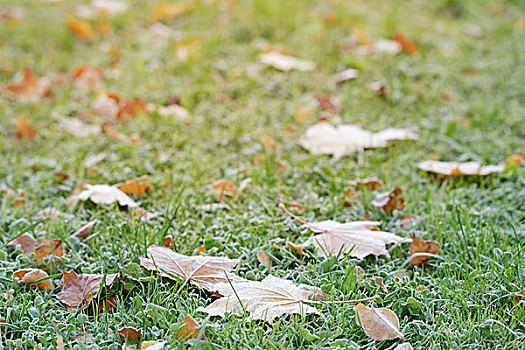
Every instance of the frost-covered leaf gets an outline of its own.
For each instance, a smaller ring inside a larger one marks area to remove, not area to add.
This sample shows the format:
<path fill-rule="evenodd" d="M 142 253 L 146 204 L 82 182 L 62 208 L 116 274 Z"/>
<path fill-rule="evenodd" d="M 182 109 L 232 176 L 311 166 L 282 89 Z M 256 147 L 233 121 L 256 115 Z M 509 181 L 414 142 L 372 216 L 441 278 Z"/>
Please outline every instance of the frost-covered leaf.
<path fill-rule="evenodd" d="M 290 281 L 270 275 L 260 282 L 222 283 L 216 285 L 217 290 L 223 297 L 215 301 L 206 307 L 197 309 L 212 316 L 219 316 L 224 317 L 226 313 L 230 313 L 240 316 L 244 315 L 244 311 L 249 313 L 248 320 L 262 320 L 272 322 L 276 318 L 284 314 L 299 314 L 304 315 L 312 313 L 317 315 L 319 312 L 316 308 L 307 304 L 309 293 L 304 289 Z"/>
<path fill-rule="evenodd" d="M 398 318 L 393 311 L 385 308 L 370 308 L 360 302 L 359 304 L 355 306 L 356 316 L 356 322 L 361 325 L 366 334 L 373 339 L 381 341 L 386 340 L 390 340 L 398 338 L 404 338 L 403 334 L 399 331 L 399 322 Z"/>
<path fill-rule="evenodd" d="M 117 187 L 104 184 L 102 185 L 95 185 L 85 184 L 87 189 L 79 193 L 78 196 L 79 199 L 85 201 L 89 199 L 93 202 L 99 204 L 111 204 L 117 202 L 120 206 L 137 207 L 139 204 L 133 201 L 132 199 L 119 189 Z"/>
<path fill-rule="evenodd" d="M 315 69 L 316 65 L 315 63 L 307 60 L 300 59 L 290 56 L 282 54 L 278 52 L 268 52 L 270 53 L 261 54 L 259 57 L 260 62 L 266 65 L 271 66 L 279 70 L 284 71 L 289 71 L 294 69 L 301 71 L 311 71 Z"/>
<path fill-rule="evenodd" d="M 48 290 L 52 289 L 52 284 L 50 278 L 42 281 L 38 281 L 49 277 L 49 276 L 46 272 L 40 269 L 36 269 L 32 268 L 33 269 L 23 269 L 16 271 L 13 275 L 14 280 L 20 283 L 25 284 L 29 284 L 33 282 L 32 286 L 42 289 L 46 289 Z M 40 282 L 34 283 L 36 281 Z"/>
<path fill-rule="evenodd" d="M 412 140 L 416 139 L 416 135 L 411 131 L 404 129 L 386 129 L 378 133 L 374 133 L 363 129 L 355 125 L 340 125 L 335 127 L 327 123 L 319 123 L 309 128 L 306 133 L 300 140 L 300 145 L 315 155 L 324 154 L 332 155 L 336 159 L 350 153 L 367 148 L 387 147 L 388 141 L 397 140 Z"/>
<path fill-rule="evenodd" d="M 78 275 L 74 271 L 68 272 L 63 272 L 64 279 L 64 283 L 62 286 L 62 291 L 55 296 L 65 304 L 70 311 L 89 304 L 94 296 L 98 294 L 103 282 L 106 287 L 110 287 L 118 276 L 118 274 L 107 274 L 105 280 L 103 275 L 91 274 Z"/>
<path fill-rule="evenodd" d="M 241 278 L 229 272 L 238 264 L 239 260 L 221 257 L 199 256 L 188 256 L 179 254 L 174 252 L 169 248 L 157 246 L 150 246 L 147 251 L 149 258 L 139 257 L 141 263 L 146 269 L 151 270 L 158 271 L 161 276 L 172 278 L 176 276 L 186 282 L 187 281 L 200 288 L 210 291 L 216 291 L 213 286 L 218 283 L 228 283 L 228 278 L 232 281 L 237 280 L 241 280 Z"/>
<path fill-rule="evenodd" d="M 430 240 L 427 241 L 419 239 L 416 235 L 412 235 L 412 242 L 410 250 L 410 254 L 411 256 L 417 253 L 422 253 L 437 254 L 440 250 L 440 244 L 434 241 Z M 430 258 L 430 256 L 418 256 L 411 259 L 410 262 L 411 265 L 420 267 L 424 262 Z"/>
<path fill-rule="evenodd" d="M 506 167 L 505 164 L 482 166 L 477 162 L 445 162 L 439 161 L 427 160 L 416 164 L 417 167 L 425 171 L 443 175 L 456 176 L 463 176 L 486 175 L 494 173 L 500 173 L 504 171 Z"/>
<path fill-rule="evenodd" d="M 16 248 L 16 246 L 20 246 L 21 249 L 24 254 L 28 253 L 32 251 L 38 246 L 38 242 L 32 235 L 28 233 L 24 233 L 13 240 L 6 245 L 13 248 Z"/>

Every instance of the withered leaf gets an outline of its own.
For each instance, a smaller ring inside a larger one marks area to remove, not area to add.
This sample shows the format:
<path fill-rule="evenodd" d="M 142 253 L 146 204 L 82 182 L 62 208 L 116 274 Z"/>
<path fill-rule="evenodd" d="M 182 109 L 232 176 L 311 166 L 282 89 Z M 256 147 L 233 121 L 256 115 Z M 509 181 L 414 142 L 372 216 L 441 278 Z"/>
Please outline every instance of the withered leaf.
<path fill-rule="evenodd" d="M 398 196 L 403 191 L 397 186 L 391 191 L 377 194 L 373 201 L 370 203 L 374 206 L 382 208 L 386 213 L 391 213 L 395 210 L 400 210 L 404 208 L 405 204 L 404 199 Z"/>
<path fill-rule="evenodd" d="M 20 82 L 7 84 L 5 87 L 6 94 L 12 94 L 17 97 L 23 101 L 33 101 L 38 99 L 42 97 L 46 97 L 51 95 L 51 82 L 49 78 L 45 77 L 38 77 L 30 68 L 26 68 L 24 72 L 24 76 Z"/>
<path fill-rule="evenodd" d="M 427 241 L 419 239 L 414 233 L 411 237 L 412 237 L 412 242 L 410 250 L 410 255 L 418 253 L 424 253 L 437 254 L 440 250 L 440 244 L 434 241 L 430 240 Z M 419 256 L 411 259 L 410 262 L 411 265 L 420 267 L 424 262 L 430 258 L 429 256 Z"/>
<path fill-rule="evenodd" d="M 260 282 L 244 282 L 231 284 L 229 283 L 221 283 L 216 285 L 217 291 L 224 296 L 204 308 L 200 307 L 197 311 L 201 311 L 207 313 L 212 316 L 219 316 L 224 317 L 226 312 L 241 316 L 244 314 L 244 310 L 250 313 L 248 320 L 262 320 L 272 322 L 276 318 L 284 314 L 298 314 L 305 315 L 311 313 L 318 314 L 319 310 L 307 304 L 309 293 L 292 282 L 270 275 Z"/>
<path fill-rule="evenodd" d="M 139 257 L 141 263 L 146 269 L 151 270 L 158 271 L 161 276 L 172 278 L 176 276 L 180 278 L 185 282 L 189 282 L 198 287 L 210 291 L 215 291 L 214 285 L 218 283 L 228 283 L 228 278 L 232 281 L 241 280 L 241 278 L 230 273 L 240 260 L 220 257 L 200 256 L 186 256 L 173 252 L 171 249 L 154 245 L 147 248 L 148 258 Z"/>
<path fill-rule="evenodd" d="M 68 272 L 63 271 L 64 279 L 64 283 L 62 286 L 62 291 L 56 295 L 58 299 L 65 303 L 69 311 L 88 305 L 91 302 L 92 298 L 98 294 L 103 282 L 106 287 L 110 287 L 117 278 L 119 274 L 107 274 L 105 280 L 103 275 L 91 274 L 78 275 L 74 271 Z"/>
<path fill-rule="evenodd" d="M 259 262 L 269 268 L 273 267 L 272 266 L 272 261 L 268 255 L 263 251 L 259 251 L 257 254 L 257 258 Z"/>
<path fill-rule="evenodd" d="M 152 8 L 152 17 L 153 21 L 168 21 L 172 20 L 181 15 L 195 8 L 197 3 L 193 1 L 180 1 L 178 2 L 163 2 L 159 3 Z"/>
<path fill-rule="evenodd" d="M 506 167 L 505 164 L 482 166 L 477 162 L 466 162 L 462 163 L 454 162 L 445 162 L 439 161 L 427 160 L 416 164 L 417 167 L 425 171 L 442 175 L 455 176 L 465 176 L 486 175 L 494 173 L 500 173 L 504 171 Z"/>
<path fill-rule="evenodd" d="M 369 190 L 375 190 L 383 187 L 384 185 L 382 181 L 378 179 L 370 178 L 366 178 L 368 179 L 359 179 L 354 181 L 353 184 L 354 184 L 358 187 L 364 187 Z"/>
<path fill-rule="evenodd" d="M 67 27 L 74 36 L 83 40 L 90 41 L 94 40 L 95 36 L 94 32 L 89 22 L 83 20 L 70 15 L 68 15 L 65 19 Z"/>
<path fill-rule="evenodd" d="M 149 184 L 148 183 L 147 181 L 139 182 L 134 181 L 130 180 L 131 181 L 126 181 L 126 183 L 120 187 L 121 191 L 127 194 L 132 194 L 136 196 L 140 196 L 145 197 L 147 191 L 151 191 L 153 190 L 153 186 Z"/>
<path fill-rule="evenodd" d="M 417 45 L 401 32 L 395 32 L 394 35 L 394 40 L 396 40 L 401 46 L 403 50 L 404 51 L 410 55 L 416 54 L 418 50 Z"/>
<path fill-rule="evenodd" d="M 32 286 L 42 289 L 51 290 L 52 286 L 51 280 L 49 279 L 35 283 L 34 282 L 38 281 L 42 279 L 48 278 L 50 276 L 46 272 L 40 269 L 23 269 L 16 271 L 13 275 L 14 280 L 18 282 L 23 284 L 27 284 L 34 283 Z"/>
<path fill-rule="evenodd" d="M 301 71 L 311 71 L 315 69 L 316 65 L 315 63 L 307 60 L 300 59 L 290 56 L 282 54 L 278 52 L 271 52 L 263 54 L 259 55 L 259 60 L 261 63 L 282 71 L 289 71 L 294 69 Z"/>
<path fill-rule="evenodd" d="M 404 338 L 403 334 L 399 331 L 399 322 L 398 318 L 393 311 L 385 308 L 370 308 L 363 304 L 360 303 L 355 306 L 356 316 L 356 322 L 361 325 L 366 334 L 373 339 L 381 341 L 386 340 L 390 340 L 398 338 Z"/>
<path fill-rule="evenodd" d="M 63 244 L 61 240 L 44 239 L 39 242 L 39 246 L 36 248 L 35 252 L 37 265 L 44 265 L 44 258 L 48 257 L 52 255 L 58 258 L 63 256 L 64 253 L 63 248 Z M 47 270 L 51 267 L 51 263 L 46 265 L 44 269 Z"/>
<path fill-rule="evenodd" d="M 26 138 L 31 139 L 32 139 L 36 136 L 37 132 L 31 125 L 27 116 L 25 115 L 21 115 L 16 119 L 15 123 L 15 127 L 17 138 L 22 139 Z"/>
<path fill-rule="evenodd" d="M 363 129 L 355 125 L 340 125 L 335 127 L 327 123 L 319 123 L 307 129 L 306 133 L 300 140 L 300 145 L 315 155 L 326 154 L 332 155 L 335 159 L 351 153 L 367 148 L 373 148 L 386 147 L 389 141 L 398 140 L 412 140 L 416 139 L 416 135 L 410 131 L 405 129 L 386 129 L 378 133 L 374 133 Z"/>
<path fill-rule="evenodd" d="M 181 342 L 185 342 L 188 339 L 197 339 L 199 335 L 200 331 L 200 327 L 196 320 L 191 316 L 187 314 L 185 318 L 181 323 L 182 327 L 178 330 L 177 337 Z M 202 339 L 206 341 L 209 340 L 203 332 Z"/>
<path fill-rule="evenodd" d="M 78 199 L 85 201 L 89 199 L 93 202 L 99 204 L 111 204 L 117 202 L 122 206 L 137 207 L 139 204 L 135 202 L 128 196 L 119 189 L 117 187 L 104 184 L 102 185 L 95 185 L 85 184 L 86 189 L 78 194 Z"/>
<path fill-rule="evenodd" d="M 24 254 L 28 253 L 32 251 L 38 246 L 38 242 L 32 235 L 28 233 L 24 233 L 13 240 L 6 245 L 10 247 L 16 248 L 17 245 L 20 245 L 21 249 Z"/>
<path fill-rule="evenodd" d="M 130 343 L 134 344 L 140 342 L 140 341 L 142 337 L 142 330 L 140 329 L 136 329 L 132 327 L 123 327 L 118 330 L 119 334 L 119 336 L 122 342 Z"/>
<path fill-rule="evenodd" d="M 98 222 L 98 220 L 94 220 L 85 224 L 75 232 L 71 235 L 80 239 L 84 239 L 88 236 L 91 231 L 96 225 Z"/>
<path fill-rule="evenodd" d="M 336 83 L 343 83 L 348 81 L 351 80 L 357 79 L 359 76 L 359 70 L 350 68 L 336 74 L 334 77 Z"/>

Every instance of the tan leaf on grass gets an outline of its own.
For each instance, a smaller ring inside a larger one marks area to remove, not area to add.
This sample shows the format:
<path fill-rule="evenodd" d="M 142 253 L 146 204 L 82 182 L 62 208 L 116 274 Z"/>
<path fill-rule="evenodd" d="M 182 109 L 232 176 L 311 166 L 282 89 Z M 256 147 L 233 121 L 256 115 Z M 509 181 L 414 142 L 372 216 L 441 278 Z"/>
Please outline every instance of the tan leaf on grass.
<path fill-rule="evenodd" d="M 149 270 L 158 271 L 161 276 L 167 277 L 172 279 L 178 277 L 185 282 L 189 282 L 198 287 L 212 292 L 215 291 L 214 285 L 218 283 L 228 283 L 228 279 L 232 281 L 241 280 L 241 278 L 230 273 L 240 260 L 220 257 L 200 256 L 186 256 L 173 252 L 171 249 L 154 245 L 147 249 L 148 258 L 139 257 L 142 265 Z"/>
<path fill-rule="evenodd" d="M 64 253 L 62 240 L 44 239 L 39 242 L 39 246 L 36 248 L 35 252 L 37 265 L 44 265 L 44 259 L 52 255 L 53 255 L 57 258 L 62 257 Z M 46 270 L 50 269 L 52 264 L 50 263 L 43 268 Z"/>
<path fill-rule="evenodd" d="M 93 101 L 91 105 L 92 110 L 98 115 L 105 116 L 116 117 L 120 109 L 119 102 L 120 104 L 120 97 L 115 94 L 110 94 L 102 93 L 97 96 Z"/>
<path fill-rule="evenodd" d="M 257 254 L 257 260 L 262 264 L 269 268 L 273 267 L 272 266 L 272 261 L 268 255 L 263 251 L 259 251 Z"/>
<path fill-rule="evenodd" d="M 17 97 L 24 101 L 33 101 L 43 97 L 49 97 L 52 93 L 51 86 L 51 82 L 49 78 L 45 77 L 38 77 L 30 68 L 26 68 L 24 72 L 24 76 L 20 82 L 12 83 L 8 84 L 4 87 L 7 94 L 12 94 Z"/>
<path fill-rule="evenodd" d="M 405 129 L 386 129 L 378 133 L 374 133 L 363 129 L 355 125 L 341 125 L 335 127 L 327 123 L 319 123 L 309 128 L 306 133 L 300 140 L 300 145 L 315 155 L 323 154 L 327 154 L 331 155 L 335 158 L 339 158 L 347 154 L 367 148 L 373 148 L 386 147 L 389 141 L 398 140 L 412 140 L 416 139 L 416 135 L 410 131 Z"/>
<path fill-rule="evenodd" d="M 132 200 L 132 199 L 119 189 L 117 187 L 104 184 L 102 185 L 95 185 L 85 184 L 86 190 L 82 191 L 78 195 L 79 200 L 85 201 L 89 199 L 93 202 L 99 204 L 111 204 L 117 202 L 122 206 L 126 206 L 130 208 L 140 205 Z"/>
<path fill-rule="evenodd" d="M 411 214 L 405 214 L 401 219 L 399 223 L 400 227 L 407 229 L 417 224 L 420 219 L 418 216 Z"/>
<path fill-rule="evenodd" d="M 26 115 L 22 115 L 17 118 L 15 122 L 15 126 L 16 134 L 18 139 L 22 139 L 27 138 L 33 140 L 37 133 L 37 130 L 31 126 L 31 125 L 27 116 Z"/>
<path fill-rule="evenodd" d="M 124 342 L 134 344 L 140 342 L 140 341 L 142 337 L 142 330 L 140 329 L 136 329 L 132 327 L 123 327 L 118 330 L 121 341 Z"/>
<path fill-rule="evenodd" d="M 62 286 L 62 291 L 56 295 L 59 300 L 66 304 L 67 308 L 71 311 L 81 307 L 89 305 L 93 297 L 97 295 L 104 281 L 105 287 L 110 287 L 117 278 L 119 274 L 107 274 L 105 280 L 103 275 L 91 274 L 78 275 L 74 271 L 68 272 L 63 271 L 64 283 Z"/>
<path fill-rule="evenodd" d="M 153 21 L 168 21 L 172 20 L 189 11 L 194 9 L 196 6 L 196 1 L 180 1 L 178 2 L 162 2 L 157 4 L 152 8 L 152 12 L 151 16 Z"/>
<path fill-rule="evenodd" d="M 424 253 L 437 254 L 440 250 L 440 244 L 434 241 L 430 240 L 427 241 L 419 239 L 415 234 L 411 234 L 412 242 L 410 250 L 410 256 L 411 256 L 417 253 Z M 413 266 L 421 267 L 423 263 L 431 257 L 428 256 L 419 256 L 411 259 L 409 263 Z"/>
<path fill-rule="evenodd" d="M 425 171 L 442 175 L 455 176 L 465 176 L 486 175 L 494 173 L 500 173 L 504 171 L 506 167 L 505 164 L 482 166 L 477 162 L 445 162 L 439 161 L 427 160 L 416 164 L 417 167 Z"/>
<path fill-rule="evenodd" d="M 401 32 L 398 31 L 394 33 L 394 40 L 396 40 L 401 46 L 403 50 L 404 51 L 410 55 L 416 54 L 418 50 L 417 45 Z"/>
<path fill-rule="evenodd" d="M 310 61 L 296 58 L 288 55 L 284 55 L 278 52 L 270 52 L 268 53 L 262 54 L 259 56 L 259 60 L 261 63 L 282 71 L 289 71 L 294 69 L 301 71 L 311 71 L 316 68 L 316 64 Z"/>
<path fill-rule="evenodd" d="M 67 117 L 59 118 L 59 128 L 77 137 L 87 137 L 101 134 L 102 130 L 100 125 L 95 124 L 91 124 L 85 123 L 79 119 Z"/>
<path fill-rule="evenodd" d="M 257 136 L 259 140 L 266 150 L 266 151 L 279 155 L 280 151 L 280 146 L 278 142 L 274 139 L 269 136 L 264 134 L 261 134 Z"/>
<path fill-rule="evenodd" d="M 78 38 L 83 40 L 90 41 L 94 40 L 95 35 L 90 23 L 86 21 L 82 20 L 71 15 L 67 15 L 65 19 L 67 27 L 74 36 Z"/>
<path fill-rule="evenodd" d="M 146 192 L 151 191 L 153 190 L 153 186 L 147 183 L 149 182 L 145 181 L 141 182 L 132 181 L 134 180 L 130 180 L 120 187 L 121 191 L 127 194 L 132 194 L 136 196 L 146 197 Z"/>
<path fill-rule="evenodd" d="M 117 131 L 114 126 L 110 123 L 106 121 L 105 120 L 102 124 L 102 130 L 107 136 L 115 141 L 131 144 L 134 144 L 133 140 L 129 137 Z"/>
<path fill-rule="evenodd" d="M 40 269 L 36 269 L 32 268 L 33 269 L 23 269 L 16 271 L 13 275 L 14 280 L 19 283 L 26 284 L 33 283 L 32 286 L 42 289 L 51 290 L 53 287 L 50 279 L 49 279 L 35 283 L 36 281 L 50 277 L 46 272 Z"/>
<path fill-rule="evenodd" d="M 164 341 L 146 341 L 142 343 L 140 349 L 143 350 L 160 350 L 164 348 L 164 345 L 168 342 Z"/>
<path fill-rule="evenodd" d="M 212 184 L 212 189 L 215 190 L 215 199 L 218 201 L 227 200 L 232 197 L 236 195 L 237 191 L 235 187 L 230 181 L 223 179 L 217 181 Z"/>
<path fill-rule="evenodd" d="M 15 248 L 18 244 L 20 246 L 22 251 L 24 254 L 28 253 L 32 251 L 38 246 L 38 242 L 32 235 L 28 233 L 24 233 L 13 240 L 7 244 L 7 246 Z"/>
<path fill-rule="evenodd" d="M 75 87 L 79 89 L 100 88 L 102 87 L 103 75 L 103 71 L 101 68 L 97 68 L 86 66 L 81 66 L 76 68 L 72 71 L 72 75 L 74 82 Z"/>
<path fill-rule="evenodd" d="M 80 239 L 85 239 L 89 234 L 93 228 L 98 222 L 98 220 L 95 220 L 88 222 L 85 224 L 71 235 L 71 236 L 76 237 Z"/>
<path fill-rule="evenodd" d="M 125 1 L 113 0 L 93 0 L 91 5 L 98 13 L 106 15 L 113 15 L 121 13 L 127 10 L 128 5 Z"/>
<path fill-rule="evenodd" d="M 356 322 L 360 324 L 366 334 L 373 339 L 381 341 L 399 338 L 404 338 L 403 334 L 399 331 L 399 322 L 398 318 L 393 311 L 385 308 L 370 308 L 363 304 L 360 303 L 355 306 L 356 316 Z"/>
<path fill-rule="evenodd" d="M 359 76 L 359 70 L 351 68 L 350 68 L 337 73 L 334 77 L 336 83 L 343 83 L 352 80 L 357 79 Z"/>
<path fill-rule="evenodd" d="M 191 113 L 185 108 L 177 104 L 171 104 L 164 106 L 160 106 L 149 103 L 146 108 L 150 112 L 156 112 L 160 115 L 166 118 L 172 118 L 183 121 L 191 119 Z"/>
<path fill-rule="evenodd" d="M 216 285 L 217 291 L 224 296 L 204 308 L 200 307 L 197 311 L 201 311 L 207 313 L 211 316 L 219 316 L 224 317 L 226 312 L 241 316 L 244 314 L 244 310 L 250 313 L 248 320 L 262 320 L 272 322 L 276 318 L 284 314 L 299 314 L 304 315 L 312 313 L 319 314 L 317 309 L 307 304 L 309 293 L 290 281 L 269 275 L 262 282 L 246 282 L 230 284 L 231 283 L 221 283 Z"/>
<path fill-rule="evenodd" d="M 180 323 L 182 327 L 178 330 L 177 337 L 182 343 L 189 339 L 197 339 L 199 335 L 200 331 L 200 327 L 197 321 L 193 319 L 194 318 L 187 313 L 185 319 Z M 203 332 L 202 340 L 207 341 L 209 340 Z"/>
<path fill-rule="evenodd" d="M 405 205 L 404 199 L 398 196 L 403 191 L 397 186 L 391 191 L 377 194 L 373 201 L 370 203 L 374 206 L 382 208 L 386 213 L 391 213 L 395 210 L 399 210 L 404 209 Z"/>

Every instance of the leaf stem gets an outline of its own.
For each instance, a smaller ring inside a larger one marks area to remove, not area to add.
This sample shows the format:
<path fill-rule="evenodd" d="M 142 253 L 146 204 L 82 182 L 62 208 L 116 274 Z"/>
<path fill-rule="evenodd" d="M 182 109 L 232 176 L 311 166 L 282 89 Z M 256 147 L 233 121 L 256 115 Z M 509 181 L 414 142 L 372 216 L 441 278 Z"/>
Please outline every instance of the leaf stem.
<path fill-rule="evenodd" d="M 307 226 L 311 229 L 315 231 L 319 231 L 327 234 L 328 230 L 319 228 L 305 221 L 299 217 L 290 212 L 285 206 L 282 202 L 280 203 L 279 204 L 279 208 L 284 212 L 294 219 L 295 219 L 303 224 Z"/>
<path fill-rule="evenodd" d="M 355 303 L 373 300 L 381 298 L 380 297 L 380 296 L 376 294 L 376 295 L 367 298 L 352 300 L 332 301 L 304 301 L 302 302 L 309 303 L 310 303 L 322 305 L 322 304 L 329 305 L 340 304 Z"/>

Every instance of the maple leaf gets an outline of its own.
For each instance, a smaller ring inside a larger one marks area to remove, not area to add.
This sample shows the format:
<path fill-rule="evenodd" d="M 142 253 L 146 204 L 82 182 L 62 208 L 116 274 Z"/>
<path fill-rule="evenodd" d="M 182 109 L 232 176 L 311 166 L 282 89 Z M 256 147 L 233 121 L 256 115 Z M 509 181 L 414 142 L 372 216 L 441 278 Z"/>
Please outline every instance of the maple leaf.
<path fill-rule="evenodd" d="M 339 125 L 337 128 L 327 123 L 319 123 L 309 128 L 306 133 L 300 140 L 300 145 L 315 155 L 324 154 L 332 155 L 336 159 L 350 153 L 367 148 L 372 148 L 387 147 L 388 141 L 397 140 L 412 140 L 416 139 L 416 135 L 410 131 L 405 129 L 386 129 L 378 133 L 374 133 L 363 129 L 355 125 Z"/>
<path fill-rule="evenodd" d="M 136 181 L 130 180 L 129 180 L 120 187 L 121 191 L 127 194 L 132 194 L 136 196 L 139 196 L 146 197 L 146 193 L 147 191 L 151 191 L 153 190 L 153 186 L 147 183 L 147 181 L 141 182 L 140 183 Z"/>
<path fill-rule="evenodd" d="M 61 301 L 66 304 L 67 308 L 71 311 L 80 307 L 89 305 L 93 297 L 97 295 L 101 287 L 103 282 L 106 287 L 110 287 L 118 276 L 119 274 L 107 274 L 104 281 L 104 275 L 92 274 L 77 275 L 74 271 L 68 272 L 63 271 L 64 283 L 62 286 L 62 291 L 55 296 Z"/>
<path fill-rule="evenodd" d="M 140 342 L 140 341 L 142 337 L 142 330 L 140 329 L 136 329 L 132 327 L 123 327 L 118 330 L 119 334 L 119 336 L 122 342 L 130 343 L 134 344 Z"/>
<path fill-rule="evenodd" d="M 26 68 L 22 79 L 20 82 L 8 84 L 5 87 L 5 91 L 9 94 L 13 94 L 19 98 L 23 101 L 33 101 L 38 99 L 38 98 L 50 96 L 52 92 L 51 89 L 51 82 L 49 78 L 45 77 L 38 77 L 30 68 Z"/>
<path fill-rule="evenodd" d="M 355 306 L 356 316 L 356 322 L 361 325 L 366 334 L 373 339 L 382 341 L 385 340 L 389 340 L 399 338 L 404 338 L 403 334 L 399 331 L 399 322 L 398 318 L 393 311 L 385 308 L 370 308 L 361 303 L 360 303 Z"/>
<path fill-rule="evenodd" d="M 505 164 L 482 166 L 477 162 L 445 162 L 439 161 L 427 160 L 416 164 L 417 167 L 425 171 L 448 176 L 465 176 L 486 175 L 494 173 L 500 173 L 505 170 L 506 166 Z"/>
<path fill-rule="evenodd" d="M 62 257 L 64 253 L 62 240 L 44 239 L 39 242 L 39 246 L 36 248 L 35 252 L 37 265 L 44 265 L 44 258 L 54 255 L 56 257 Z M 44 270 L 49 270 L 52 264 L 50 263 L 45 265 Z"/>
<path fill-rule="evenodd" d="M 417 253 L 424 253 L 437 254 L 440 250 L 440 245 L 436 242 L 431 240 L 425 241 L 427 240 L 422 240 L 413 234 L 412 237 L 412 243 L 410 249 L 410 256 L 411 256 Z M 429 256 L 419 256 L 413 257 L 410 261 L 410 265 L 420 267 L 423 263 L 431 257 Z"/>
<path fill-rule="evenodd" d="M 288 211 L 282 203 L 278 206 L 289 215 L 309 227 L 312 231 L 320 234 L 313 236 L 301 246 L 312 245 L 316 248 L 316 256 L 325 257 L 341 254 L 349 254 L 359 259 L 362 259 L 371 254 L 378 256 L 383 255 L 390 257 L 385 244 L 394 243 L 400 243 L 411 240 L 387 232 L 371 230 L 381 223 L 373 221 L 359 221 L 344 223 L 339 223 L 331 220 L 311 223 L 306 222 Z"/>
<path fill-rule="evenodd" d="M 395 210 L 400 210 L 404 208 L 405 204 L 404 199 L 398 196 L 403 191 L 397 186 L 391 191 L 377 194 L 373 201 L 370 203 L 374 206 L 382 208 L 386 213 L 391 213 Z"/>
<path fill-rule="evenodd" d="M 19 245 L 21 249 L 24 254 L 28 253 L 32 251 L 38 246 L 38 242 L 32 235 L 28 233 L 24 233 L 13 240 L 7 244 L 7 246 L 14 248 Z"/>
<path fill-rule="evenodd" d="M 250 313 L 248 320 L 262 320 L 272 322 L 276 318 L 284 314 L 299 314 L 304 315 L 312 313 L 319 314 L 319 311 L 314 307 L 307 304 L 308 300 L 308 292 L 296 285 L 290 281 L 269 275 L 261 282 L 226 283 L 221 283 L 216 285 L 217 291 L 224 296 L 204 308 L 200 307 L 197 311 L 201 311 L 207 313 L 211 316 L 219 316 L 224 317 L 226 312 L 241 316 L 244 314 L 244 310 Z"/>
<path fill-rule="evenodd" d="M 243 280 L 229 272 L 236 266 L 239 261 L 238 259 L 232 259 L 221 257 L 199 256 L 188 256 L 175 253 L 171 249 L 154 245 L 147 249 L 148 258 L 143 257 L 139 257 L 141 263 L 146 269 L 151 270 L 158 271 L 161 276 L 172 278 L 176 276 L 182 279 L 185 283 L 189 282 L 198 287 L 212 292 L 216 291 L 213 286 L 218 283 L 227 283 L 228 279 L 233 280 Z"/>
<path fill-rule="evenodd" d="M 259 60 L 261 63 L 282 71 L 289 71 L 294 69 L 301 71 L 311 71 L 315 69 L 316 65 L 315 63 L 307 60 L 300 59 L 290 56 L 282 54 L 278 52 L 271 52 L 263 54 L 259 55 Z"/>
<path fill-rule="evenodd" d="M 16 271 L 13 275 L 14 280 L 20 283 L 25 284 L 32 284 L 32 286 L 42 289 L 46 289 L 48 290 L 52 289 L 52 285 L 51 280 L 47 279 L 49 276 L 46 272 L 40 269 L 23 269 Z M 47 280 L 39 281 L 43 279 Z"/>
<path fill-rule="evenodd" d="M 89 199 L 93 202 L 99 204 L 111 204 L 117 202 L 122 206 L 133 207 L 137 207 L 139 204 L 133 201 L 132 199 L 119 189 L 117 187 L 104 184 L 102 185 L 95 185 L 85 184 L 86 189 L 78 194 L 78 199 L 85 201 Z"/>
<path fill-rule="evenodd" d="M 185 319 L 180 323 L 181 327 L 177 333 L 177 338 L 183 342 L 189 339 L 197 339 L 199 335 L 200 331 L 198 322 L 189 315 L 187 313 Z M 207 341 L 209 340 L 203 332 L 202 340 Z"/>

